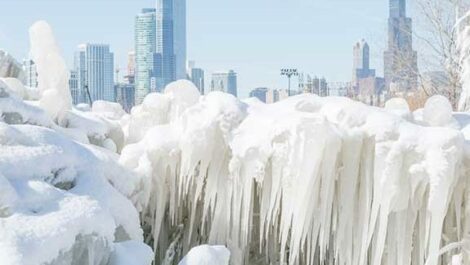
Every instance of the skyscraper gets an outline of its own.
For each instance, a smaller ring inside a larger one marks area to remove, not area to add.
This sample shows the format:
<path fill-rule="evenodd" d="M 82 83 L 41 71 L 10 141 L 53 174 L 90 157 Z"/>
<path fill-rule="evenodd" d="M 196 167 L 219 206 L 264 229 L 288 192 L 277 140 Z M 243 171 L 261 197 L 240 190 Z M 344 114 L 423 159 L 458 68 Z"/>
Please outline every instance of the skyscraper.
<path fill-rule="evenodd" d="M 127 76 L 135 76 L 136 65 L 136 56 L 135 51 L 132 51 L 128 52 L 127 72 Z"/>
<path fill-rule="evenodd" d="M 146 95 L 151 92 L 151 80 L 155 75 L 155 65 L 156 37 L 156 9 L 150 8 L 142 9 L 142 12 L 136 16 L 135 23 L 135 104 L 141 104 Z"/>
<path fill-rule="evenodd" d="M 211 91 L 219 91 L 231 94 L 236 97 L 237 97 L 237 74 L 232 70 L 231 70 L 227 72 L 217 72 L 212 75 Z"/>
<path fill-rule="evenodd" d="M 205 73 L 203 69 L 199 68 L 197 68 L 195 63 L 194 61 L 190 61 L 188 62 L 187 71 L 188 79 L 192 81 L 198 89 L 201 95 L 204 95 L 205 91 Z"/>
<path fill-rule="evenodd" d="M 375 77 L 375 70 L 370 69 L 370 50 L 369 46 L 364 39 L 355 44 L 353 48 L 353 83 L 357 83 L 359 79 L 371 77 Z"/>
<path fill-rule="evenodd" d="M 412 19 L 407 17 L 406 16 L 406 0 L 390 0 L 390 16 L 388 22 L 388 49 L 384 54 L 384 73 L 386 89 L 389 89 L 392 82 L 400 91 L 395 92 L 405 92 L 416 88 L 417 84 L 417 72 L 418 68 L 417 63 L 417 53 L 413 50 L 412 25 Z"/>
<path fill-rule="evenodd" d="M 267 98 L 268 88 L 260 87 L 262 88 L 256 88 L 251 91 L 249 95 L 251 97 L 255 97 L 259 99 L 260 101 L 265 103 L 267 102 Z"/>
<path fill-rule="evenodd" d="M 80 44 L 75 55 L 75 69 L 78 80 L 78 93 L 79 97 L 76 103 L 91 103 L 97 100 L 115 101 L 114 80 L 114 55 L 110 51 L 109 45 L 101 44 Z"/>
<path fill-rule="evenodd" d="M 181 79 L 186 79 L 186 0 L 157 0 L 157 44 L 156 49 L 161 61 L 161 86 L 164 86 L 173 81 Z"/>
<path fill-rule="evenodd" d="M 121 105 L 125 111 L 129 113 L 131 110 L 135 105 L 135 88 L 134 84 L 123 83 L 119 83 L 115 85 L 116 95 L 116 102 L 120 104 L 122 104 Z"/>
<path fill-rule="evenodd" d="M 192 68 L 191 71 L 191 80 L 195 85 L 198 89 L 201 95 L 203 95 L 205 92 L 205 79 L 204 77 L 205 73 L 203 69 L 199 68 Z"/>
<path fill-rule="evenodd" d="M 73 103 L 75 105 L 80 103 L 80 94 L 79 87 L 78 76 L 77 71 L 73 70 L 70 73 L 69 86 L 72 97 Z"/>

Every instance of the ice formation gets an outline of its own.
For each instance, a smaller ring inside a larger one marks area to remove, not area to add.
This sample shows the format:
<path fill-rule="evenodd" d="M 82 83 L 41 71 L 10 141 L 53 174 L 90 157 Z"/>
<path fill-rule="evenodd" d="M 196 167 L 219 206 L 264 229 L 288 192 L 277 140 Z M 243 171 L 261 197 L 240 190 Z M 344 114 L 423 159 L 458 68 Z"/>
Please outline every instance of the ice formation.
<path fill-rule="evenodd" d="M 151 94 L 146 101 L 164 102 L 164 108 L 152 108 L 153 123 L 142 126 L 138 136 L 128 133 L 132 140 L 123 150 L 120 159 L 121 164 L 143 176 L 140 186 L 145 187 L 137 207 L 141 210 L 144 227 L 150 227 L 148 242 L 153 242 L 158 259 L 162 260 L 176 226 L 184 226 L 181 242 L 183 254 L 193 246 L 203 243 L 227 245 L 231 252 L 231 264 L 323 264 L 363 265 L 368 264 L 420 264 L 433 265 L 450 263 L 455 253 L 461 254 L 468 263 L 468 248 L 460 246 L 439 256 L 441 248 L 452 242 L 459 242 L 468 237 L 469 228 L 468 187 L 468 145 L 459 124 L 447 123 L 455 119 L 445 107 L 449 104 L 438 98 L 431 98 L 424 115 L 429 124 L 417 125 L 403 102 L 390 103 L 387 109 L 374 108 L 343 98 L 322 98 L 311 95 L 301 95 L 271 105 L 249 100 L 242 102 L 227 94 L 211 93 L 195 101 L 192 97 L 186 102 L 171 100 L 164 94 Z M 130 120 L 139 120 L 143 115 L 145 100 L 138 112 L 133 111 Z M 181 84 L 178 93 L 186 95 L 191 93 L 192 87 Z M 175 116 L 168 109 L 180 109 L 182 105 L 186 110 Z M 461 120 L 468 119 L 467 114 L 459 114 Z M 432 113 L 432 106 L 443 113 Z"/>
<path fill-rule="evenodd" d="M 38 21 L 30 28 L 31 56 L 37 67 L 39 89 L 41 93 L 40 106 L 48 112 L 53 119 L 61 119 L 64 112 L 72 108 L 72 100 L 69 88 L 69 73 L 64 59 L 60 54 L 60 50 L 57 44 L 51 28 L 47 22 L 43 21 Z"/>

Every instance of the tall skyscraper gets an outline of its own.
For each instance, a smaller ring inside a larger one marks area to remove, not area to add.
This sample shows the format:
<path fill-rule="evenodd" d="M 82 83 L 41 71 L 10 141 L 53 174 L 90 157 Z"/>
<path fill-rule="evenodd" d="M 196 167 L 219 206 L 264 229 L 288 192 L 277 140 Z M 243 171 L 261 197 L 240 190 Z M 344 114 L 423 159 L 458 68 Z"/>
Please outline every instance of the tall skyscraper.
<path fill-rule="evenodd" d="M 161 86 L 165 86 L 170 82 L 181 79 L 186 79 L 186 0 L 157 0 L 157 47 L 156 45 L 157 52 L 161 61 Z"/>
<path fill-rule="evenodd" d="M 375 77 L 375 70 L 370 69 L 370 50 L 369 46 L 364 39 L 355 44 L 353 48 L 353 83 L 357 83 L 359 79 L 371 77 Z"/>
<path fill-rule="evenodd" d="M 91 103 L 97 100 L 115 101 L 114 78 L 114 56 L 110 49 L 109 45 L 101 44 L 80 44 L 75 55 L 75 70 L 77 75 L 78 81 L 79 98 L 76 103 L 79 103 Z"/>
<path fill-rule="evenodd" d="M 26 81 L 25 85 L 28 87 L 36 88 L 38 87 L 38 83 L 37 76 L 38 76 L 36 66 L 34 62 L 30 59 L 28 59 L 23 61 L 23 69 L 25 73 L 26 77 Z"/>
<path fill-rule="evenodd" d="M 384 73 L 386 90 L 390 88 L 390 84 L 394 83 L 396 87 L 401 90 L 397 92 L 405 92 L 416 88 L 417 84 L 417 72 L 418 68 L 417 63 L 417 53 L 413 50 L 412 25 L 412 19 L 406 16 L 406 0 L 390 0 L 390 16 L 388 22 L 388 49 L 384 54 Z"/>
<path fill-rule="evenodd" d="M 146 95 L 151 92 L 151 80 L 155 75 L 155 63 L 156 39 L 156 9 L 152 8 L 147 8 L 142 10 L 142 12 L 136 16 L 135 23 L 135 104 L 141 104 Z"/>
<path fill-rule="evenodd" d="M 237 97 L 238 94 L 237 89 L 237 74 L 232 70 L 231 70 L 227 72 L 217 72 L 212 75 L 211 91 L 219 91 L 231 94 L 236 97 Z"/>

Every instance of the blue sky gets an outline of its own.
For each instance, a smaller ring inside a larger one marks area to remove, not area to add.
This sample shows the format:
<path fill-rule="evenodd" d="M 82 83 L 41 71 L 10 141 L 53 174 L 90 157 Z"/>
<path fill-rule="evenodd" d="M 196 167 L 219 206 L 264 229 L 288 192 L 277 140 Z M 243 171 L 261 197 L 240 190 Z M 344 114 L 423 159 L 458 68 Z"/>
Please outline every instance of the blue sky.
<path fill-rule="evenodd" d="M 352 47 L 355 41 L 365 38 L 371 46 L 372 66 L 382 73 L 382 56 L 386 35 L 386 25 L 388 0 L 188 0 L 188 58 L 196 61 L 197 65 L 207 72 L 230 69 L 237 71 L 239 75 L 239 88 L 243 97 L 250 89 L 260 86 L 279 88 L 285 87 L 287 81 L 279 77 L 279 69 L 283 67 L 294 67 L 304 72 L 325 77 L 332 81 L 350 81 L 352 70 Z M 2 15 L 0 19 L 0 46 L 19 58 L 25 57 L 29 51 L 28 28 L 35 20 L 45 19 L 52 25 L 64 56 L 71 66 L 74 49 L 79 43 L 88 42 L 109 43 L 115 53 L 116 63 L 121 67 L 126 67 L 126 52 L 133 48 L 133 36 L 134 16 L 144 7 L 154 7 L 155 0 L 2 0 Z"/>

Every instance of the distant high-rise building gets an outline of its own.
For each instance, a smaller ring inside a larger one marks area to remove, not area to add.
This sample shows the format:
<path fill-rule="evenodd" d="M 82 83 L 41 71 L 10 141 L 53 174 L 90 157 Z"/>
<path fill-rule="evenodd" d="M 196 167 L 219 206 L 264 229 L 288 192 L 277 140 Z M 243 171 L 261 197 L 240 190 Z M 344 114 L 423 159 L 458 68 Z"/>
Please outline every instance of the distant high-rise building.
<path fill-rule="evenodd" d="M 128 51 L 127 69 L 127 76 L 135 76 L 136 62 L 136 60 L 135 51 L 130 51 L 129 53 Z"/>
<path fill-rule="evenodd" d="M 35 64 L 32 60 L 28 59 L 23 61 L 23 69 L 26 76 L 26 81 L 25 85 L 28 87 L 37 88 L 38 86 L 38 81 L 37 77 L 38 77 L 36 65 Z"/>
<path fill-rule="evenodd" d="M 69 86 L 72 97 L 73 103 L 75 105 L 80 103 L 80 96 L 79 85 L 78 72 L 74 70 L 73 69 L 70 73 Z"/>
<path fill-rule="evenodd" d="M 390 16 L 388 22 L 388 49 L 384 54 L 384 69 L 385 85 L 386 89 L 389 89 L 392 83 L 401 90 L 396 92 L 405 92 L 417 88 L 417 72 L 418 68 L 417 61 L 417 53 L 413 50 L 412 27 L 412 19 L 407 17 L 406 16 L 406 0 L 390 0 Z"/>
<path fill-rule="evenodd" d="M 227 72 L 217 72 L 212 74 L 211 92 L 212 91 L 219 91 L 231 94 L 236 97 L 237 97 L 238 93 L 237 90 L 237 74 L 232 70 L 231 70 Z"/>
<path fill-rule="evenodd" d="M 173 81 L 181 79 L 186 79 L 186 0 L 157 0 L 157 52 L 160 56 L 161 62 L 161 81 L 163 87 Z"/>
<path fill-rule="evenodd" d="M 300 90 L 297 94 L 302 92 L 315 94 L 321 96 L 328 96 L 329 94 L 329 89 L 327 80 L 323 77 L 324 78 L 319 78 L 316 76 L 312 78 L 310 75 L 307 75 L 307 79 L 306 82 L 303 81 L 299 84 Z M 303 77 L 303 75 L 300 76 Z"/>
<path fill-rule="evenodd" d="M 257 88 L 252 90 L 249 95 L 251 97 L 255 97 L 259 99 L 261 101 L 265 103 L 267 102 L 267 95 L 269 90 L 267 89 L 269 88 Z"/>
<path fill-rule="evenodd" d="M 75 55 L 75 69 L 78 80 L 79 94 L 77 103 L 91 103 L 97 100 L 115 101 L 114 78 L 114 56 L 110 49 L 109 45 L 101 44 L 80 44 Z"/>
<path fill-rule="evenodd" d="M 204 78 L 205 73 L 203 69 L 199 68 L 194 68 L 192 69 L 191 70 L 191 80 L 195 85 L 198 89 L 201 95 L 204 95 L 205 91 L 205 76 Z"/>
<path fill-rule="evenodd" d="M 329 96 L 329 89 L 327 80 L 325 78 L 321 78 L 320 81 L 320 90 L 318 95 L 324 97 Z"/>
<path fill-rule="evenodd" d="M 152 8 L 147 8 L 142 10 L 142 12 L 136 16 L 135 23 L 135 104 L 141 104 L 146 95 L 151 92 L 151 81 L 156 72 L 155 65 L 156 39 L 156 9 Z"/>
<path fill-rule="evenodd" d="M 23 65 L 16 60 L 12 55 L 0 49 L 0 76 L 3 77 L 11 77 L 19 79 L 21 82 L 26 83 L 26 79 Z"/>
<path fill-rule="evenodd" d="M 133 84 L 120 83 L 115 85 L 116 95 L 116 102 L 120 104 L 122 104 L 121 105 L 125 111 L 129 113 L 134 105 L 135 105 L 135 85 Z"/>
<path fill-rule="evenodd" d="M 353 69 L 352 86 L 350 90 L 348 95 L 366 104 L 373 105 L 379 105 L 381 101 L 381 96 L 383 92 L 384 84 L 383 78 L 377 78 L 375 70 L 370 68 L 370 50 L 369 46 L 365 40 L 361 40 L 354 45 L 353 50 Z"/>
<path fill-rule="evenodd" d="M 200 68 L 196 68 L 196 65 L 194 61 L 190 61 L 188 62 L 187 71 L 187 78 L 193 82 L 198 89 L 201 95 L 204 95 L 205 91 L 205 74 L 204 70 Z"/>
<path fill-rule="evenodd" d="M 353 83 L 357 83 L 359 79 L 373 77 L 375 77 L 375 70 L 370 69 L 370 50 L 369 46 L 364 39 L 355 44 L 353 48 Z"/>

